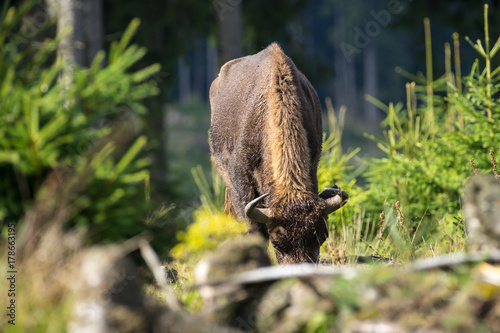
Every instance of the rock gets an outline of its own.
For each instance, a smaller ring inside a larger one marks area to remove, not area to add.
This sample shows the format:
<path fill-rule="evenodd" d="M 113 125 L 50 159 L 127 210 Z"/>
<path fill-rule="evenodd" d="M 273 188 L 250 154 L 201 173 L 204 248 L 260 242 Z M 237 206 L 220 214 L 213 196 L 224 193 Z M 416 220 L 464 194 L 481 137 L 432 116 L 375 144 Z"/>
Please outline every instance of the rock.
<path fill-rule="evenodd" d="M 204 301 L 204 315 L 215 321 L 226 323 L 235 327 L 241 326 L 240 319 L 244 314 L 255 310 L 255 302 L 266 289 L 265 284 L 258 284 L 247 286 L 225 283 L 230 275 L 271 265 L 267 250 L 267 244 L 260 236 L 248 235 L 242 238 L 226 241 L 217 250 L 200 261 L 195 272 L 197 284 L 199 285 L 200 293 Z"/>
<path fill-rule="evenodd" d="M 379 321 L 359 321 L 361 322 L 356 322 L 351 325 L 348 331 L 352 333 L 381 333 L 379 332 L 388 333 L 404 333 L 409 331 L 395 323 Z M 418 331 L 424 333 L 431 333 L 431 331 Z"/>
<path fill-rule="evenodd" d="M 67 281 L 68 288 L 75 294 L 72 319 L 68 326 L 68 332 L 104 333 L 111 332 L 121 332 L 126 333 L 139 332 L 166 333 L 204 332 L 209 333 L 213 332 L 232 333 L 242 332 L 233 328 L 213 323 L 200 316 L 194 316 L 182 309 L 175 309 L 159 304 L 157 300 L 145 296 L 142 292 L 140 275 L 136 265 L 126 256 L 126 252 L 120 245 L 111 245 L 107 246 L 95 246 L 84 251 L 71 263 L 69 272 L 71 272 L 73 278 Z"/>
<path fill-rule="evenodd" d="M 316 315 L 322 313 L 334 313 L 335 306 L 332 300 L 318 290 L 316 284 L 321 284 L 327 280 L 331 283 L 333 282 L 330 278 L 320 277 L 322 278 L 296 279 L 288 279 L 277 282 L 271 286 L 262 298 L 258 306 L 259 311 L 256 317 L 256 325 L 258 332 L 303 332 L 311 320 Z"/>
<path fill-rule="evenodd" d="M 128 332 L 135 332 L 145 329 L 146 317 L 143 312 L 145 305 L 145 300 L 141 292 L 137 268 L 130 259 L 124 256 L 119 246 L 96 246 L 83 252 L 73 263 L 76 278 L 70 280 L 69 286 L 75 294 L 76 300 L 73 309 L 72 319 L 68 328 L 68 332 L 82 332 L 97 333 L 113 331 Z"/>
<path fill-rule="evenodd" d="M 500 249 L 500 180 L 488 175 L 477 175 L 470 178 L 465 186 L 464 201 L 464 209 L 470 248 L 472 250 L 483 250 Z"/>
<path fill-rule="evenodd" d="M 245 238 L 227 241 L 213 253 L 201 261 L 197 267 L 196 274 L 201 293 L 205 303 L 204 312 L 211 320 L 245 331 L 260 332 L 302 332 L 315 315 L 333 311 L 335 307 L 332 300 L 327 296 L 330 285 L 333 281 L 330 275 L 335 269 L 320 268 L 312 264 L 275 266 L 267 267 L 271 264 L 267 254 L 266 243 L 258 236 L 246 236 Z"/>

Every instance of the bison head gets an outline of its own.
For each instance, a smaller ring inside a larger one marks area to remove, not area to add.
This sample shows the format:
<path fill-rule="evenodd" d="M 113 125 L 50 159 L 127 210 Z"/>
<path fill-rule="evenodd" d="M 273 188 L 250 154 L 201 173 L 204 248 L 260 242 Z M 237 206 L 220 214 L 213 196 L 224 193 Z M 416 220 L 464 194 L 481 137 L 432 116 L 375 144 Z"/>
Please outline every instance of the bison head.
<path fill-rule="evenodd" d="M 245 210 L 246 216 L 253 221 L 266 224 L 271 242 L 275 250 L 278 261 L 282 264 L 309 262 L 317 262 L 319 254 L 320 247 L 327 238 L 328 234 L 327 218 L 329 214 L 343 206 L 348 200 L 348 196 L 346 192 L 336 187 L 332 188 L 326 188 L 318 197 L 312 198 L 310 197 L 298 202 L 281 204 L 276 207 L 268 208 L 257 208 L 258 204 L 262 202 L 270 193 L 265 194 L 253 200 L 246 205 Z"/>

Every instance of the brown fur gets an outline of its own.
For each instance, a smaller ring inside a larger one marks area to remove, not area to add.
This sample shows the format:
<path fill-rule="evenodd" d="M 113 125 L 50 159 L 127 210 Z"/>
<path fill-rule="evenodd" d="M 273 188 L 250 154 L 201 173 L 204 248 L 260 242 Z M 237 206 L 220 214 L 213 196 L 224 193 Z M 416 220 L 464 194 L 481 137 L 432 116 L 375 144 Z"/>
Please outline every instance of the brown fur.
<path fill-rule="evenodd" d="M 272 223 L 266 226 L 252 221 L 251 231 L 260 233 L 267 238 L 271 233 L 271 241 L 275 247 L 280 262 L 293 262 L 316 261 L 320 246 L 328 235 L 323 214 L 325 204 L 318 196 L 316 172 L 320 154 L 322 141 L 321 110 L 319 100 L 311 84 L 277 44 L 273 43 L 264 50 L 254 55 L 233 60 L 225 64 L 211 86 L 210 97 L 212 112 L 211 137 L 211 150 L 214 161 L 227 186 L 225 211 L 232 211 L 241 219 L 245 219 L 244 208 L 249 201 L 265 193 L 271 193 L 262 206 L 271 208 Z"/>
<path fill-rule="evenodd" d="M 310 164 L 309 160 L 299 161 L 298 156 L 310 157 L 310 150 L 308 145 L 304 144 L 307 140 L 307 134 L 302 124 L 301 101 L 298 96 L 296 80 L 284 53 L 276 44 L 271 44 L 273 59 L 276 65 L 272 77 L 272 84 L 268 94 L 269 102 L 268 132 L 270 153 L 273 157 L 271 164 L 273 174 L 275 202 L 279 201 L 292 202 L 305 193 L 311 192 L 313 188 L 310 176 Z M 302 162 L 299 166 L 297 162 Z"/>

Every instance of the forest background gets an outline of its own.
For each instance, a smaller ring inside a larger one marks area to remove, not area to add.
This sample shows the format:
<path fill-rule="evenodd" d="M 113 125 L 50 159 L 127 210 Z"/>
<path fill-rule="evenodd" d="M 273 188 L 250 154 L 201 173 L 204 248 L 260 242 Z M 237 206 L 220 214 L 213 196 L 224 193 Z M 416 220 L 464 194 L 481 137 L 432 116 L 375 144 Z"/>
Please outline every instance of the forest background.
<path fill-rule="evenodd" d="M 163 241 L 171 246 L 176 243 L 176 230 L 183 229 L 190 223 L 190 212 L 199 204 L 199 190 L 195 184 L 199 176 L 192 176 L 192 169 L 199 165 L 210 180 L 208 136 L 209 121 L 208 90 L 221 65 L 230 59 L 257 52 L 273 41 L 278 41 L 316 88 L 325 109 L 329 106 L 338 113 L 345 107 L 343 139 L 337 138 L 346 156 L 356 155 L 348 161 L 359 170 L 351 178 L 361 175 L 366 168 L 368 157 L 382 157 L 384 153 L 373 139 L 382 137 L 385 104 L 406 100 L 405 82 L 422 83 L 445 74 L 445 43 L 453 43 L 451 36 L 455 31 L 457 42 L 467 35 L 474 41 L 484 35 L 483 10 L 475 1 L 448 1 L 444 2 L 383 0 L 375 1 L 309 1 L 305 0 L 255 1 L 225 0 L 203 1 L 166 1 L 146 0 L 141 2 L 105 0 L 79 1 L 47 1 L 39 3 L 22 14 L 19 31 L 9 31 L 4 41 L 22 49 L 41 48 L 46 38 L 54 38 L 67 24 L 74 26 L 73 31 L 67 32 L 57 48 L 67 62 L 84 68 L 91 66 L 99 50 L 105 50 L 118 40 L 135 17 L 141 22 L 130 40 L 148 50 L 129 65 L 133 70 L 156 64 L 150 75 L 154 88 L 140 97 L 144 110 L 140 115 L 140 129 L 133 135 L 144 139 L 139 156 L 146 162 L 141 170 L 149 174 L 148 187 L 150 202 L 146 211 L 152 214 L 155 207 L 168 207 L 168 235 Z M 23 208 L 32 202 L 37 188 L 49 170 L 54 168 L 55 162 L 40 167 L 34 180 L 29 174 L 25 191 L 17 174 L 17 184 L 10 183 L 20 195 Z M 478 55 L 474 49 L 463 43 L 459 48 L 461 62 L 455 65 L 455 69 L 465 73 Z M 500 29 L 499 15 L 500 3 L 490 0 L 490 35 L 497 36 Z M 105 128 L 116 116 L 116 110 L 106 110 L 86 125 Z M 423 21 L 427 16 L 432 24 L 430 47 L 432 65 L 429 70 L 426 60 L 426 46 Z M 103 224 L 94 231 L 95 241 L 120 239 L 123 235 L 112 237 Z M 67 149 L 58 156 L 81 155 L 89 148 L 88 142 L 81 142 L 69 154 Z M 23 209 L 19 207 L 4 214 L 4 219 L 21 219 Z M 4 15 L 9 4 L 22 7 L 30 1 L 4 2 Z M 96 222 L 89 218 L 77 224 L 85 227 Z M 353 179 L 340 179 L 341 175 L 332 180 L 348 183 Z M 357 177 L 360 185 L 366 184 L 366 177 Z M 131 215 L 146 220 L 143 212 Z M 127 96 L 119 103 L 130 103 Z M 144 228 L 136 227 L 130 229 L 137 231 Z"/>
<path fill-rule="evenodd" d="M 324 251 L 338 260 L 348 254 L 384 255 L 405 261 L 421 256 L 464 249 L 462 199 L 464 182 L 474 173 L 496 172 L 495 155 L 500 150 L 497 54 L 500 29 L 500 1 L 489 1 L 489 21 L 485 30 L 485 9 L 475 1 L 344 1 L 336 0 L 244 1 L 238 0 L 186 1 L 47 0 L 3 2 L 0 17 L 0 218 L 5 238 L 8 224 L 19 223 L 20 260 L 40 244 L 46 227 L 55 221 L 82 236 L 86 245 L 123 241 L 148 230 L 153 246 L 163 260 L 205 253 L 231 234 L 244 232 L 240 225 L 222 215 L 223 184 L 211 169 L 208 142 L 210 115 L 207 92 L 221 65 L 231 59 L 258 51 L 277 40 L 317 90 L 324 107 L 325 141 L 318 175 L 320 186 L 341 185 L 351 196 L 350 204 L 329 219 L 334 234 Z M 396 237 L 392 226 L 399 227 L 400 238 Z"/>

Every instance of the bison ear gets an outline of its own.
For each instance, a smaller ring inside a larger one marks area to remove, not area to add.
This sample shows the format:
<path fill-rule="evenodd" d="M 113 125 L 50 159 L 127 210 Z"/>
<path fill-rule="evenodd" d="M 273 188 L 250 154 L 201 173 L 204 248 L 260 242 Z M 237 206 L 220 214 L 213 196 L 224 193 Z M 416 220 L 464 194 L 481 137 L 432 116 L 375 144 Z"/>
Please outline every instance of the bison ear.
<path fill-rule="evenodd" d="M 246 205 L 245 210 L 245 214 L 250 220 L 261 223 L 265 223 L 266 224 L 270 222 L 270 209 L 268 208 L 256 208 L 257 204 L 260 202 L 270 194 L 268 193 L 265 194 L 251 201 Z"/>
<path fill-rule="evenodd" d="M 324 213 L 325 217 L 326 216 L 333 212 L 337 210 L 347 203 L 348 199 L 348 194 L 344 191 L 339 188 L 336 185 L 332 188 L 325 188 L 323 192 L 319 195 L 324 201 L 325 199 L 326 207 Z"/>

